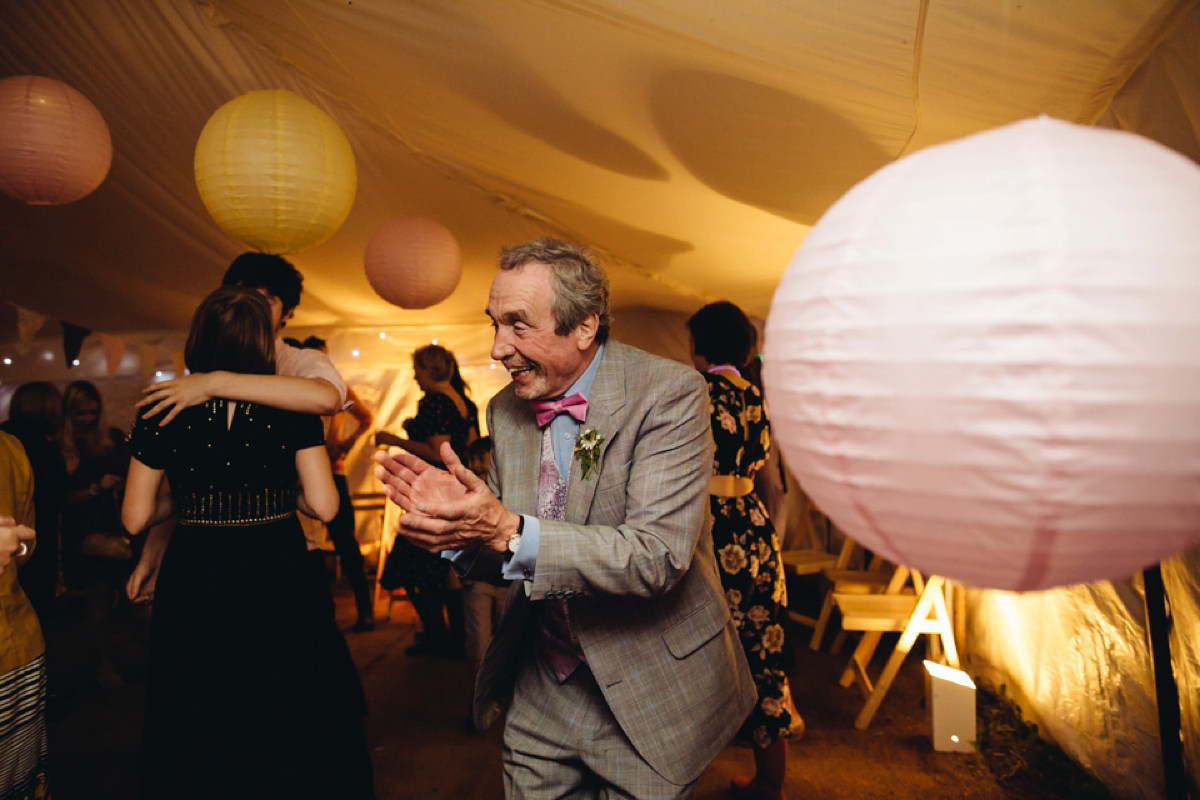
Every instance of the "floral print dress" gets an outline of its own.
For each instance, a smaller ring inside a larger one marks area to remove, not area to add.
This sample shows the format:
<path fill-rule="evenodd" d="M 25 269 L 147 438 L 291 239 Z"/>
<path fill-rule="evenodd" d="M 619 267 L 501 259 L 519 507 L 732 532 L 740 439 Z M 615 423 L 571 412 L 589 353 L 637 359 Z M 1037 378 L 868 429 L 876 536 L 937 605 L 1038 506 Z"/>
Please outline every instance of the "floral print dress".
<path fill-rule="evenodd" d="M 738 733 L 738 739 L 763 749 L 788 734 L 793 722 L 790 691 L 784 667 L 784 650 L 786 619 L 786 586 L 778 537 L 762 501 L 754 491 L 741 497 L 709 496 L 713 520 L 712 537 L 726 599 L 750 666 L 758 694 L 757 704 Z M 711 398 L 712 432 L 716 444 L 713 475 L 734 475 L 752 479 L 766 464 L 770 445 L 770 427 L 760 391 L 751 384 L 743 390 L 721 374 L 705 373 Z"/>

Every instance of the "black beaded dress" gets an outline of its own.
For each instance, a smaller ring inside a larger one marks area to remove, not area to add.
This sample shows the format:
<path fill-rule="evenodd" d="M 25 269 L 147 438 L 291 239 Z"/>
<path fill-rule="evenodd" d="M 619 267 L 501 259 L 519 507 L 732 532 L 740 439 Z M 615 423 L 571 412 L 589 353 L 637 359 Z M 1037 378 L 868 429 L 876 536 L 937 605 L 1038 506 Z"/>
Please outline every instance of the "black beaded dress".
<path fill-rule="evenodd" d="M 344 638 L 330 612 L 329 588 L 314 581 L 301 526 L 296 516 L 296 451 L 323 443 L 323 430 L 319 417 L 239 402 L 229 424 L 225 400 L 215 400 L 185 410 L 167 426 L 157 427 L 161 417 L 136 422 L 129 441 L 133 455 L 147 467 L 165 469 L 179 519 L 159 568 L 152 619 L 143 750 L 142 798 L 373 798 L 372 770 L 362 723 L 366 701 Z"/>

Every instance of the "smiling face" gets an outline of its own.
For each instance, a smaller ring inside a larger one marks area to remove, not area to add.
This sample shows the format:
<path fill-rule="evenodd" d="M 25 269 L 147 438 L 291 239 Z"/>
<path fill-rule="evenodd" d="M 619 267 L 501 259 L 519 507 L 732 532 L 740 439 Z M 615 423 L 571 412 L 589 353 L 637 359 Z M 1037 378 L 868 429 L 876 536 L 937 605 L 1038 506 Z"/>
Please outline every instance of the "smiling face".
<path fill-rule="evenodd" d="M 558 335 L 552 310 L 553 292 L 551 266 L 533 260 L 511 270 L 501 270 L 492 283 L 487 312 L 493 323 L 495 334 L 491 357 L 503 363 L 514 383 L 517 396 L 526 400 L 546 399 L 562 395 L 588 367 L 598 348 L 595 338 L 599 319 L 594 313 L 565 335 Z"/>

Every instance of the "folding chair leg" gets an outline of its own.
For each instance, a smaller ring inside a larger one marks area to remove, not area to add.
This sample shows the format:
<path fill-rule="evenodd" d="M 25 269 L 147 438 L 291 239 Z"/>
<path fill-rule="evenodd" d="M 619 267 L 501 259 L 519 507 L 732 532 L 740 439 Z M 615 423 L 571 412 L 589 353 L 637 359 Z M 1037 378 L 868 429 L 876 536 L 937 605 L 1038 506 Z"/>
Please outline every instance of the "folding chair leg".
<path fill-rule="evenodd" d="M 856 681 L 856 664 L 859 669 L 864 676 L 882 635 L 880 631 L 865 631 L 839 681 L 841 686 L 847 687 Z M 859 684 L 865 687 L 866 695 L 871 693 L 870 681 L 868 679 L 865 684 Z"/>
<path fill-rule="evenodd" d="M 827 625 L 831 616 L 834 603 L 833 598 L 833 591 L 831 589 L 826 592 L 822 608 L 816 621 L 811 639 L 809 645 L 811 650 L 815 651 L 819 651 L 823 640 Z"/>
<path fill-rule="evenodd" d="M 930 609 L 940 602 L 939 613 L 945 614 L 944 600 L 941 595 L 942 578 L 933 575 L 929 580 L 911 617 L 871 694 L 855 722 L 856 729 L 866 729 L 895 678 L 905 658 L 920 634 L 921 622 L 927 620 Z"/>

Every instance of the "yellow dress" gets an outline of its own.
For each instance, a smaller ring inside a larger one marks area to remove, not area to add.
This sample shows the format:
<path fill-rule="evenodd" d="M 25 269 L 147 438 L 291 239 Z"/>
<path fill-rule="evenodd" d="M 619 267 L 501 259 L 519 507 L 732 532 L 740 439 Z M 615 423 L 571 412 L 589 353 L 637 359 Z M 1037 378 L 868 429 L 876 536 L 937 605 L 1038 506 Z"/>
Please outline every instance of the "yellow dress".
<path fill-rule="evenodd" d="M 39 624 L 33 609 L 18 583 L 16 564 L 10 564 L 0 575 L 0 676 L 29 663 L 44 652 L 44 642 Z M 20 442 L 13 436 L 0 431 L 0 516 L 12 516 L 20 524 L 34 527 L 33 496 L 33 485 L 30 465 Z"/>
<path fill-rule="evenodd" d="M 0 777 L 0 797 L 49 798 L 49 791 L 46 778 L 47 738 L 44 712 L 46 699 L 45 646 L 38 620 L 17 579 L 18 562 L 13 561 L 0 571 L 0 699 Z M 17 523 L 34 527 L 33 483 L 30 465 L 20 441 L 6 433 L 0 432 L 0 517 L 14 517 Z"/>

